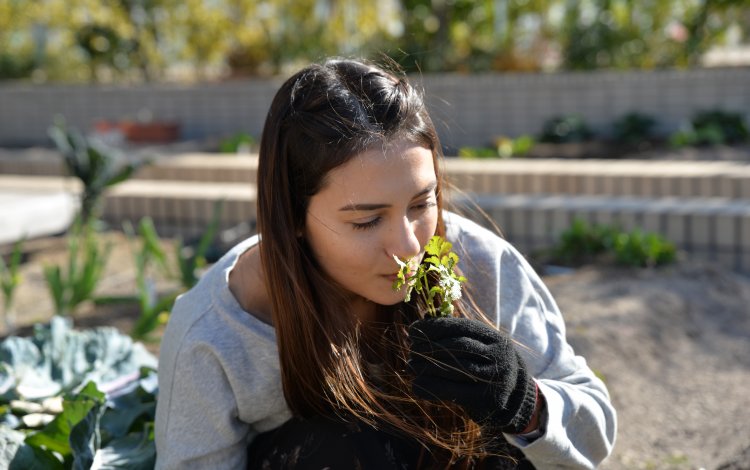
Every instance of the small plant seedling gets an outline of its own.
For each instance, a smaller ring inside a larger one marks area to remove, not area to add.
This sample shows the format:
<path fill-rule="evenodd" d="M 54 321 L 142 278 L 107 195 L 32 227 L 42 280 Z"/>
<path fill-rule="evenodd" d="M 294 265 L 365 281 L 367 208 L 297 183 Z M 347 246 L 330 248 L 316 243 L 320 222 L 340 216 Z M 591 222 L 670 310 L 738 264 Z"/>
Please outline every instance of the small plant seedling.
<path fill-rule="evenodd" d="M 396 280 L 393 285 L 394 290 L 405 290 L 405 301 L 409 302 L 413 291 L 420 295 L 425 303 L 428 315 L 435 316 L 448 316 L 452 314 L 454 309 L 453 302 L 462 297 L 461 285 L 467 279 L 453 271 L 460 258 L 451 251 L 453 245 L 439 236 L 433 236 L 425 247 L 425 255 L 423 260 L 412 274 L 412 259 L 402 260 L 394 255 L 394 259 L 399 267 Z M 440 300 L 436 306 L 436 299 Z"/>

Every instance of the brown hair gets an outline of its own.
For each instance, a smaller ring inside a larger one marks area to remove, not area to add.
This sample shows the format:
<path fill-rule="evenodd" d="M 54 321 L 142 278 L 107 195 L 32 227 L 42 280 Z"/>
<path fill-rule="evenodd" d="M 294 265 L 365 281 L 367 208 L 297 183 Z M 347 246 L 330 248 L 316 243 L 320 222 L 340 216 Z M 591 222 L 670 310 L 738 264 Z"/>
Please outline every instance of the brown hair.
<path fill-rule="evenodd" d="M 482 455 L 478 444 L 479 428 L 455 406 L 419 400 L 412 396 L 408 376 L 405 372 L 408 341 L 406 325 L 418 318 L 418 307 L 414 303 L 391 307 L 379 306 L 382 328 L 364 329 L 349 315 L 340 314 L 348 302 L 342 289 L 320 269 L 303 237 L 305 218 L 310 198 L 323 188 L 328 173 L 354 156 L 377 145 L 404 139 L 431 150 L 438 179 L 438 215 L 442 208 L 439 140 L 420 93 L 401 76 L 360 61 L 335 59 L 306 67 L 287 80 L 275 95 L 268 113 L 260 144 L 258 175 L 258 217 L 261 258 L 271 301 L 280 359 L 284 396 L 293 413 L 302 416 L 339 414 L 412 437 L 432 451 L 435 459 L 443 464 L 450 464 L 464 457 Z M 443 221 L 439 214 L 437 234 L 444 235 Z M 457 315 L 464 315 L 464 309 L 457 305 Z"/>

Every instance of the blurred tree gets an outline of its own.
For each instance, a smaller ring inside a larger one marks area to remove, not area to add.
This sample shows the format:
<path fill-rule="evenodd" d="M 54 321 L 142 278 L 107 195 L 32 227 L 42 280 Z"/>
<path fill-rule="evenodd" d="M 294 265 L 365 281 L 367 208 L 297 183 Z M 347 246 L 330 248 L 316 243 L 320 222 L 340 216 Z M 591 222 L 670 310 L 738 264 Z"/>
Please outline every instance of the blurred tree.
<path fill-rule="evenodd" d="M 682 67 L 695 66 L 709 48 L 724 41 L 729 28 L 746 41 L 750 30 L 750 5 L 747 0 L 381 0 L 377 2 L 362 0 L 77 0 L 0 0 L 0 78 L 33 78 L 37 80 L 160 80 L 179 69 L 203 79 L 224 72 L 234 76 L 277 74 L 329 55 L 371 56 L 385 50 L 407 70 L 438 71 L 536 70 L 552 68 L 560 63 L 565 69 Z"/>
<path fill-rule="evenodd" d="M 750 9 L 750 2 L 746 0 L 704 0 L 687 9 L 683 22 L 687 35 L 684 45 L 675 59 L 676 65 L 689 66 L 699 65 L 700 58 L 712 45 L 721 41 L 726 33 L 728 26 L 735 20 L 742 17 L 744 11 L 745 21 L 749 20 L 747 14 Z M 744 23 L 745 34 L 750 33 L 750 23 Z"/>
<path fill-rule="evenodd" d="M 567 0 L 565 8 L 565 14 L 562 28 L 558 35 L 563 51 L 563 68 L 581 70 L 601 68 L 649 68 L 671 66 L 696 66 L 702 54 L 711 46 L 721 42 L 724 33 L 750 6 L 746 0 Z M 750 24 L 744 24 L 745 34 L 750 30 Z"/>

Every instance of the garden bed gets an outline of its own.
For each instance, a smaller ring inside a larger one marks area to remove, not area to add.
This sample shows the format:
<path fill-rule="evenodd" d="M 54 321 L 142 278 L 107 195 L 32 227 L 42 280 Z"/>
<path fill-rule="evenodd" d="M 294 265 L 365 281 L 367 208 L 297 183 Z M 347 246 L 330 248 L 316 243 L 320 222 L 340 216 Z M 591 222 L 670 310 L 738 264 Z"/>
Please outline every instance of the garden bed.
<path fill-rule="evenodd" d="M 610 469 L 643 469 L 647 468 L 688 469 L 701 468 L 716 469 L 729 462 L 744 463 L 742 452 L 750 448 L 750 414 L 745 406 L 750 381 L 750 279 L 713 266 L 682 261 L 678 266 L 656 269 L 639 270 L 605 267 L 589 267 L 545 278 L 566 317 L 569 339 L 576 351 L 586 357 L 590 365 L 607 383 L 619 416 L 619 436 L 613 457 L 601 468 Z M 30 262 L 25 263 L 16 305 L 20 313 L 20 334 L 28 334 L 32 323 L 48 320 L 53 312 L 41 271 L 41 264 L 59 262 L 66 257 L 64 240 L 55 237 L 34 242 Z M 97 294 L 109 296 L 129 295 L 135 288 L 135 269 L 130 245 L 123 234 L 111 233 L 105 237 L 113 243 L 113 251 Z M 111 324 L 127 334 L 140 314 L 133 303 L 117 303 L 104 306 L 87 305 L 74 316 L 77 328 Z M 151 352 L 158 354 L 159 342 L 146 343 Z M 166 290 L 176 286 L 162 280 L 159 287 Z"/>

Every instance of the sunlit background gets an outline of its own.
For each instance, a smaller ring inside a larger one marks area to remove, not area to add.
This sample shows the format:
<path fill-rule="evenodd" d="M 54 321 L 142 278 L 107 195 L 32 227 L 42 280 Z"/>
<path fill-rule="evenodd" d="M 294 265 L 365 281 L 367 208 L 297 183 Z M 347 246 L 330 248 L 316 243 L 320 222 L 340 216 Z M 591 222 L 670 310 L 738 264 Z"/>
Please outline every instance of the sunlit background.
<path fill-rule="evenodd" d="M 746 0 L 397 0 L 366 1 L 348 0 L 109 0 L 0 0 L 0 79 L 30 80 L 36 82 L 95 82 L 186 81 L 280 74 L 326 55 L 372 56 L 385 53 L 408 70 L 464 72 L 617 69 L 643 69 L 748 64 L 749 58 L 750 9 Z"/>

